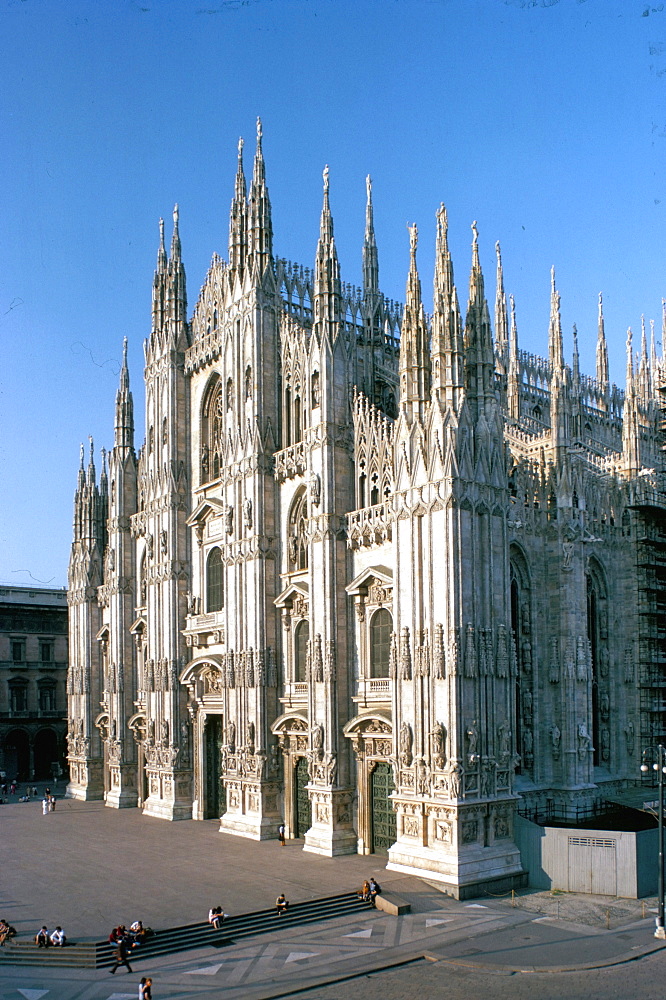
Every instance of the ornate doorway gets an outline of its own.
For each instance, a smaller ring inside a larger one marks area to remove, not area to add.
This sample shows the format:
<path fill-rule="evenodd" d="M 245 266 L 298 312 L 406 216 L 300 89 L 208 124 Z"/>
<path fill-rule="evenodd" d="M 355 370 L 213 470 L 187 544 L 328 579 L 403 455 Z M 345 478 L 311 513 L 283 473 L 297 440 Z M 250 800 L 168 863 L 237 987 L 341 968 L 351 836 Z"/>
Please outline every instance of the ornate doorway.
<path fill-rule="evenodd" d="M 391 765 L 385 762 L 378 762 L 371 774 L 372 843 L 373 852 L 386 853 L 397 837 L 396 815 L 392 808 L 390 795 L 394 789 L 393 774 Z"/>
<path fill-rule="evenodd" d="M 205 786 L 204 819 L 219 818 L 226 810 L 226 801 L 224 785 L 221 780 L 221 749 L 224 742 L 222 719 L 222 715 L 209 715 L 206 720 L 204 737 L 205 745 Z"/>
<path fill-rule="evenodd" d="M 303 837 L 312 824 L 311 815 L 311 806 L 307 789 L 309 781 L 308 760 L 304 757 L 300 757 L 294 769 L 294 776 L 296 824 L 294 835 L 298 838 Z"/>

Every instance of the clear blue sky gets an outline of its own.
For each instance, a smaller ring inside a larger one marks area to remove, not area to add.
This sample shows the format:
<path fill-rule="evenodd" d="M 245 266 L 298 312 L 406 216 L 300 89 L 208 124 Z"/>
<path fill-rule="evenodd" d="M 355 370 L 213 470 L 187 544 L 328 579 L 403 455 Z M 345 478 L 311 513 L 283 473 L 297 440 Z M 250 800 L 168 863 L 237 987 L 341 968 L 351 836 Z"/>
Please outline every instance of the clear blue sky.
<path fill-rule="evenodd" d="M 571 325 L 578 324 L 583 370 L 593 372 L 598 292 L 603 290 L 613 381 L 623 383 L 625 329 L 639 330 L 641 314 L 659 321 L 665 292 L 664 241 L 666 125 L 666 4 L 639 0 L 175 0 L 0 0 L 0 190 L 3 202 L 0 223 L 0 581 L 65 585 L 79 446 L 92 433 L 97 448 L 112 445 L 113 407 L 123 337 L 127 336 L 139 432 L 142 427 L 142 342 L 149 332 L 151 291 L 160 215 L 170 236 L 172 204 L 178 201 L 191 312 L 213 251 L 225 256 L 238 136 L 245 135 L 250 166 L 256 115 L 261 115 L 277 255 L 312 266 L 317 238 L 323 165 L 330 164 L 331 200 L 343 280 L 359 284 L 366 173 L 373 179 L 381 285 L 389 296 L 402 300 L 408 263 L 407 222 L 420 226 L 419 265 L 427 304 L 431 296 L 436 208 L 447 203 L 456 280 L 464 303 L 470 259 L 470 223 L 477 219 L 489 301 L 494 299 L 495 240 L 502 244 L 507 292 L 515 294 L 521 347 L 546 352 L 551 264 L 556 266 L 568 356 Z"/>

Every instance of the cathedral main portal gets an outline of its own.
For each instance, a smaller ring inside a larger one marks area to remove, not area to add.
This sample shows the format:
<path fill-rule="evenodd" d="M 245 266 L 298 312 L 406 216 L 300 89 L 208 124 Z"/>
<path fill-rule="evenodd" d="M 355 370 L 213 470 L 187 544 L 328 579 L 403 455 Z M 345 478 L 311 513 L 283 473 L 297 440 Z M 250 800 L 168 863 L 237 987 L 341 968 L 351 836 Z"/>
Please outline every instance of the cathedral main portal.
<path fill-rule="evenodd" d="M 312 824 L 311 813 L 311 806 L 307 789 L 309 781 L 308 760 L 304 757 L 300 757 L 294 771 L 294 775 L 296 814 L 296 822 L 295 837 L 303 837 Z"/>
<path fill-rule="evenodd" d="M 222 715 L 211 715 L 206 719 L 205 732 L 205 766 L 206 770 L 205 785 L 204 819 L 219 818 L 226 810 L 226 799 L 224 786 L 221 779 L 221 751 L 223 744 L 223 734 Z"/>
<path fill-rule="evenodd" d="M 384 762 L 379 762 L 372 773 L 371 778 L 372 822 L 372 853 L 387 853 L 389 848 L 396 841 L 396 815 L 392 808 L 390 796 L 394 789 L 394 785 L 391 765 Z"/>

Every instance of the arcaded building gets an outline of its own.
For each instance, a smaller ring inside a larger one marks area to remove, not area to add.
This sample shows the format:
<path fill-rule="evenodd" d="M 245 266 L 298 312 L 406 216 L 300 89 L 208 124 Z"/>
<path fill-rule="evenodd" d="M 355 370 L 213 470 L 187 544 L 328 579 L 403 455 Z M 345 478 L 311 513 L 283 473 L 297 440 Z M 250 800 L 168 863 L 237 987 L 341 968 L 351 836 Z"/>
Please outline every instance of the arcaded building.
<path fill-rule="evenodd" d="M 360 288 L 341 282 L 326 168 L 319 240 L 311 269 L 277 257 L 259 126 L 249 194 L 240 145 L 226 260 L 215 254 L 193 310 L 188 311 L 177 209 L 169 252 L 161 231 L 152 295 L 152 325 L 145 343 L 145 442 L 135 451 L 132 393 L 125 358 L 116 399 L 114 442 L 97 478 L 92 452 L 79 469 L 70 570 L 69 793 L 171 820 L 220 817 L 220 830 L 254 839 L 275 838 L 279 822 L 309 850 L 323 854 L 388 852 L 388 867 L 438 878 L 454 894 L 518 884 L 524 876 L 512 829 L 516 810 L 570 818 L 636 780 L 642 746 L 666 738 L 664 599 L 666 538 L 660 395 L 664 371 L 653 338 L 628 336 L 626 388 L 611 385 L 600 295 L 595 375 L 580 373 L 575 329 L 571 361 L 566 357 L 554 271 L 545 357 L 521 351 L 513 302 L 507 304 L 499 245 L 495 288 L 489 308 L 473 223 L 470 276 L 459 296 L 448 246 L 446 210 L 438 208 L 433 314 L 425 314 L 417 265 L 417 229 L 411 228 L 405 305 L 391 302 L 381 293 L 369 178 Z"/>
<path fill-rule="evenodd" d="M 0 590 L 0 771 L 4 771 L 8 781 L 17 778 L 21 781 L 52 780 L 62 774 L 65 765 L 67 720 L 68 615 L 66 590 L 33 586 L 1 585 Z"/>

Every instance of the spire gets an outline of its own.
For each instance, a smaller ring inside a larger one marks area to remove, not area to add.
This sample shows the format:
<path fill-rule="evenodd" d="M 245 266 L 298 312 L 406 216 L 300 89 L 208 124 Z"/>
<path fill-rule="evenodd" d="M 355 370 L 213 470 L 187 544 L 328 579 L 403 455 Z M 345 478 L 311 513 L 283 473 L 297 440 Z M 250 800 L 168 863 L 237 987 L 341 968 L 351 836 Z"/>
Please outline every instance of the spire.
<path fill-rule="evenodd" d="M 639 366 L 638 389 L 638 394 L 643 405 L 647 406 L 651 397 L 651 384 L 647 344 L 645 318 L 641 315 L 641 328 L 642 332 L 641 341 L 641 350 Z"/>
<path fill-rule="evenodd" d="M 508 349 L 508 325 L 507 308 L 503 277 L 503 271 L 500 244 L 498 240 L 495 245 L 497 260 L 497 268 L 495 314 L 495 340 L 498 353 L 502 359 L 504 367 L 506 366 L 506 356 Z"/>
<path fill-rule="evenodd" d="M 239 272 L 243 270 L 247 254 L 247 192 L 243 166 L 243 156 L 244 140 L 239 137 L 238 148 L 238 162 L 235 183 L 235 189 L 230 211 L 229 240 L 229 267 Z"/>
<path fill-rule="evenodd" d="M 125 448 L 133 450 L 134 442 L 133 401 L 130 385 L 127 357 L 128 340 L 124 337 L 123 350 L 123 358 L 119 381 L 119 387 L 116 395 L 115 412 L 115 434 L 114 443 L 116 448 Z"/>
<path fill-rule="evenodd" d="M 374 229 L 372 194 L 372 182 L 369 174 L 366 178 L 366 221 L 362 260 L 363 264 L 363 285 L 365 296 L 378 294 L 379 288 L 378 263 L 378 255 Z"/>
<path fill-rule="evenodd" d="M 250 191 L 248 209 L 248 257 L 258 268 L 259 276 L 263 275 L 265 269 L 272 259 L 272 231 L 271 208 L 265 177 L 265 167 L 262 146 L 262 126 L 260 118 L 257 118 L 256 149 L 254 160 L 253 175 Z"/>
<path fill-rule="evenodd" d="M 100 476 L 99 492 L 101 496 L 106 496 L 108 492 L 107 454 L 106 449 L 102 447 L 101 451 L 102 459 L 102 468 Z"/>
<path fill-rule="evenodd" d="M 628 475 L 633 476 L 638 473 L 640 465 L 640 448 L 634 374 L 634 363 L 632 345 L 632 332 L 630 327 L 627 332 L 626 348 L 627 352 L 627 363 L 625 396 L 622 431 L 623 455 L 625 469 Z"/>
<path fill-rule="evenodd" d="M 175 263 L 181 261 L 181 245 L 179 233 L 179 205 L 176 203 L 173 210 L 173 231 L 171 245 L 171 260 Z"/>
<path fill-rule="evenodd" d="M 89 460 L 87 472 L 87 486 L 91 488 L 95 486 L 96 482 L 96 472 L 94 462 L 94 444 L 92 436 L 89 436 Z"/>
<path fill-rule="evenodd" d="M 516 318 L 515 301 L 514 296 L 510 295 L 511 324 L 510 333 L 509 349 L 511 360 L 517 364 L 518 360 L 518 339 Z"/>
<path fill-rule="evenodd" d="M 634 392 L 634 369 L 632 343 L 633 336 L 631 328 L 630 326 L 627 331 L 626 350 L 626 386 L 625 391 L 627 395 Z"/>
<path fill-rule="evenodd" d="M 339 265 L 333 230 L 333 221 L 330 209 L 329 196 L 329 169 L 327 164 L 323 172 L 323 203 L 320 222 L 320 232 L 316 252 L 314 289 L 315 299 L 315 320 L 320 326 L 324 323 L 337 324 L 339 318 L 341 289 Z M 337 329 L 328 333 L 333 339 L 337 334 Z"/>
<path fill-rule="evenodd" d="M 574 322 L 573 327 L 573 363 L 572 374 L 574 386 L 579 386 L 580 380 L 580 366 L 577 325 Z"/>
<path fill-rule="evenodd" d="M 453 277 L 453 269 L 448 243 L 448 220 L 445 205 L 441 204 L 437 213 L 437 235 L 433 301 L 434 305 L 432 324 L 432 390 L 437 393 L 443 403 L 457 408 L 463 383 L 463 345 L 462 324 Z"/>
<path fill-rule="evenodd" d="M 167 265 L 167 258 L 165 246 L 164 226 L 164 222 L 163 218 L 159 219 L 159 226 L 160 235 L 157 264 L 157 271 L 162 272 L 166 271 Z"/>
<path fill-rule="evenodd" d="M 551 269 L 551 299 L 549 333 L 549 358 L 554 369 L 561 369 L 564 367 L 563 344 L 560 311 L 560 295 L 556 288 L 555 279 L 555 269 L 553 265 Z"/>
<path fill-rule="evenodd" d="M 173 212 L 173 231 L 171 245 L 171 252 L 168 269 L 168 276 L 167 301 L 169 305 L 169 318 L 172 322 L 172 335 L 177 341 L 179 334 L 178 327 L 186 323 L 186 311 L 187 307 L 185 277 L 185 273 L 181 255 L 181 244 L 179 232 L 179 205 L 175 204 Z"/>
<path fill-rule="evenodd" d="M 418 242 L 418 230 L 416 224 L 408 227 L 410 234 L 410 264 L 401 332 L 400 353 L 400 403 L 409 407 L 412 416 L 419 415 L 422 420 L 425 415 L 425 406 L 430 390 L 430 359 L 428 347 L 428 332 L 421 295 L 421 286 L 416 263 L 416 253 Z"/>
<path fill-rule="evenodd" d="M 77 482 L 77 493 L 80 493 L 84 488 L 86 484 L 86 478 L 84 464 L 84 455 L 85 451 L 83 443 L 80 444 L 80 463 Z"/>
<path fill-rule="evenodd" d="M 609 379 L 609 364 L 607 342 L 606 343 L 603 309 L 602 293 L 600 291 L 599 296 L 598 325 L 598 336 L 596 352 L 596 378 L 605 395 L 608 395 L 610 386 Z"/>
<path fill-rule="evenodd" d="M 518 420 L 520 415 L 520 372 L 518 356 L 518 338 L 514 295 L 510 295 L 511 323 L 509 345 L 509 365 L 507 390 L 509 413 L 514 420 Z"/>
<path fill-rule="evenodd" d="M 654 319 L 650 319 L 650 368 L 652 381 L 653 385 L 656 384 L 657 368 L 657 357 L 655 333 L 655 323 Z"/>
<path fill-rule="evenodd" d="M 495 361 L 489 313 L 484 291 L 484 281 L 479 259 L 477 221 L 471 225 L 473 235 L 472 248 L 472 263 L 469 288 L 469 296 L 465 328 L 464 348 L 465 354 L 465 381 L 468 398 L 477 400 L 477 415 L 481 414 L 486 402 L 497 399 L 494 383 Z"/>

